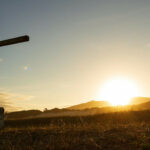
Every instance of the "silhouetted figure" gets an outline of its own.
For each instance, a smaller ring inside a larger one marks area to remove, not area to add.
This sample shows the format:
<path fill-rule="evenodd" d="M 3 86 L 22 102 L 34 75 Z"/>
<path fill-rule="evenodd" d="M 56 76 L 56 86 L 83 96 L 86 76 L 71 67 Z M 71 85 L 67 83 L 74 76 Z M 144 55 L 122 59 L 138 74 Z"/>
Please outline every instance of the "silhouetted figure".
<path fill-rule="evenodd" d="M 0 128 L 1 130 L 4 126 L 4 108 L 2 107 L 0 107 Z"/>

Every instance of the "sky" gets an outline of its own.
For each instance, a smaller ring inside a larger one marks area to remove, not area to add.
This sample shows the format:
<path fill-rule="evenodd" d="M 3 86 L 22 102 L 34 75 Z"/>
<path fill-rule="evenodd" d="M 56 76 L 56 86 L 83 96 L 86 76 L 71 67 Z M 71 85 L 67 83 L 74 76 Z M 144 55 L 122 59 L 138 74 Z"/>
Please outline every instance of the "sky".
<path fill-rule="evenodd" d="M 98 93 L 105 83 L 110 79 L 117 76 L 127 78 L 135 82 L 140 90 L 140 96 L 150 97 L 150 28 L 150 0 L 41 0 L 0 0 L 0 40 L 25 35 L 30 35 L 30 42 L 3 47 L 0 47 L 0 101 L 1 105 L 6 107 L 7 110 L 24 109 L 39 109 L 59 107 L 61 108 L 80 103 L 92 100 L 101 100 Z"/>

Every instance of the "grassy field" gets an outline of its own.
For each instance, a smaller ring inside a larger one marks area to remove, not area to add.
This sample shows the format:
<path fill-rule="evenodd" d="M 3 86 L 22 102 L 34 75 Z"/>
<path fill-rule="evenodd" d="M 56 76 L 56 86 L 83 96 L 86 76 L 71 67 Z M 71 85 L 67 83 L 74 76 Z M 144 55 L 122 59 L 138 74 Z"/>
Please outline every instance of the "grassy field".
<path fill-rule="evenodd" d="M 78 117 L 63 117 L 47 118 L 43 118 L 15 120 L 6 120 L 4 129 L 0 131 L 0 150 L 150 150 L 150 111 L 141 111 L 137 112 L 132 111 L 128 112 L 120 112 L 90 116 Z"/>

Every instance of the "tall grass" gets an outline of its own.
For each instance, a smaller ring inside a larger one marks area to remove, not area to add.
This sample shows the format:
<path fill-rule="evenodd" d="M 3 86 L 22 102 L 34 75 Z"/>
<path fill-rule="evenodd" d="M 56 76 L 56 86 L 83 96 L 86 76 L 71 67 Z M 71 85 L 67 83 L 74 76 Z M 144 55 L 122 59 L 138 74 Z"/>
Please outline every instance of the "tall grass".
<path fill-rule="evenodd" d="M 4 129 L 0 131 L 0 150 L 102 150 L 100 149 L 109 150 L 137 150 L 149 148 L 150 138 L 150 111 L 140 111 L 138 112 L 132 111 L 128 112 L 120 112 L 90 116 L 70 117 L 41 118 L 37 118 L 17 120 L 6 120 Z"/>

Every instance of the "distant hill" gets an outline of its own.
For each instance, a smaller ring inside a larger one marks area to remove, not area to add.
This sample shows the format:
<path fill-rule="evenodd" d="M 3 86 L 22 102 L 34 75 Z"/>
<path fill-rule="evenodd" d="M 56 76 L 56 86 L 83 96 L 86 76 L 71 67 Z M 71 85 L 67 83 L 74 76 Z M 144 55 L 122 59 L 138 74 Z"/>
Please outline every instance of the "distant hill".
<path fill-rule="evenodd" d="M 146 97 L 135 97 L 131 99 L 130 105 L 134 105 L 147 102 L 150 101 L 150 98 Z"/>
<path fill-rule="evenodd" d="M 67 108 L 67 109 L 74 110 L 80 110 L 94 108 L 98 108 L 107 107 L 111 105 L 106 101 L 95 101 L 93 100 L 85 103 L 84 103 L 72 106 Z"/>
<path fill-rule="evenodd" d="M 12 112 L 5 114 L 5 119 L 22 119 L 46 117 L 66 116 L 84 116 L 97 114 L 104 113 L 108 113 L 122 111 L 135 111 L 146 110 L 150 110 L 150 98 L 142 97 L 136 97 L 131 100 L 131 104 L 130 105 L 122 106 L 110 106 L 110 104 L 106 101 L 89 101 L 89 102 L 76 105 L 66 108 L 61 109 L 57 108 L 52 109 L 43 111 L 35 110 L 30 110 L 24 111 Z"/>
<path fill-rule="evenodd" d="M 147 102 L 135 105 L 131 105 L 133 110 L 150 110 L 150 101 L 147 101 Z"/>
<path fill-rule="evenodd" d="M 18 119 L 23 118 L 33 118 L 37 116 L 43 112 L 39 110 L 27 110 L 25 111 L 24 109 L 23 111 L 19 111 L 7 113 L 5 116 L 6 120 L 8 117 L 9 119 L 12 118 Z"/>
<path fill-rule="evenodd" d="M 95 108 L 110 107 L 111 105 L 106 101 L 95 101 L 94 100 L 84 103 L 79 104 L 71 106 L 72 107 L 68 107 L 65 109 L 76 110 L 80 110 L 94 108 Z M 136 105 L 142 103 L 144 103 L 150 101 L 150 98 L 144 97 L 134 97 L 136 98 L 132 98 L 130 104 L 128 105 Z"/>

